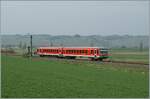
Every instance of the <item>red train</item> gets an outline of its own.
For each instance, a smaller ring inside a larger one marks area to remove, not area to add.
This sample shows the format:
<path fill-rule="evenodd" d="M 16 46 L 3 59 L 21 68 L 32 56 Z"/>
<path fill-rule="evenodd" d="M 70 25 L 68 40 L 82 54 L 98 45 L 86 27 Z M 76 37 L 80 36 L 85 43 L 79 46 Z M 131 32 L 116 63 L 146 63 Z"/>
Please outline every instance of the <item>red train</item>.
<path fill-rule="evenodd" d="M 87 57 L 93 60 L 101 60 L 105 59 L 109 57 L 108 53 L 108 49 L 104 48 L 94 47 L 39 47 L 41 48 L 37 48 L 36 54 L 42 56 L 55 56 L 63 58 L 71 58 L 73 59 L 77 57 Z"/>

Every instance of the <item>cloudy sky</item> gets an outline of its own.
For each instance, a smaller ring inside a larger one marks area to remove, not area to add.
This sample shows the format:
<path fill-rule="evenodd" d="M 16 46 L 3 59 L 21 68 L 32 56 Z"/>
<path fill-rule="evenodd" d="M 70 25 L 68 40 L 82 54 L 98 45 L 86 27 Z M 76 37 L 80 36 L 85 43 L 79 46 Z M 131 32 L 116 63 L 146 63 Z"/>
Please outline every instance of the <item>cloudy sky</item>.
<path fill-rule="evenodd" d="M 134 35 L 148 35 L 149 33 L 149 1 L 20 1 L 22 2 L 16 1 L 2 1 L 1 4 L 1 33 L 4 34 L 25 34 L 29 33 L 34 34 L 40 34 L 63 35 L 72 35 L 76 34 L 87 35 L 109 35 L 118 34 L 123 35 L 127 34 Z"/>

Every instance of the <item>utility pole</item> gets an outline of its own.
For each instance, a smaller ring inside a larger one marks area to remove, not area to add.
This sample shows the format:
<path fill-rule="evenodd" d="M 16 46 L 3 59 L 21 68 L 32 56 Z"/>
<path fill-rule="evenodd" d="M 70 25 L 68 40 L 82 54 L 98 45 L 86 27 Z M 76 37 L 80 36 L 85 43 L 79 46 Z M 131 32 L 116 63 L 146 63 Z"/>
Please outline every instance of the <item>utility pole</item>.
<path fill-rule="evenodd" d="M 28 48 L 28 55 L 30 55 L 30 46 L 26 47 Z"/>
<path fill-rule="evenodd" d="M 30 35 L 30 43 L 31 47 L 29 48 L 31 48 L 30 52 L 31 54 L 31 58 L 32 56 L 32 35 Z"/>

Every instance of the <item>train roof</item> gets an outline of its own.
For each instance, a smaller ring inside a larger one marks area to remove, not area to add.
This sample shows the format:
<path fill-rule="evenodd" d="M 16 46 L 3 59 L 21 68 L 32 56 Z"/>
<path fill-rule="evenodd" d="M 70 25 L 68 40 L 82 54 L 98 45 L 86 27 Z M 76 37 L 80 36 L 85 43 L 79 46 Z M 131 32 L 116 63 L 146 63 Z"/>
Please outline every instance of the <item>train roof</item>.
<path fill-rule="evenodd" d="M 107 49 L 109 48 L 101 47 L 37 47 L 40 48 L 98 48 Z"/>

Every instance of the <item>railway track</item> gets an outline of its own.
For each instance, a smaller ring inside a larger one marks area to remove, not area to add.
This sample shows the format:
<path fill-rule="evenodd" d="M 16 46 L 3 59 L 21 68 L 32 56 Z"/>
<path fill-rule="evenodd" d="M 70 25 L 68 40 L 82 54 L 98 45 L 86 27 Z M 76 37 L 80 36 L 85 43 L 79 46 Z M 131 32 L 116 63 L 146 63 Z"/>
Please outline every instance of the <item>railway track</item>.
<path fill-rule="evenodd" d="M 46 60 L 52 60 L 65 61 L 84 61 L 96 63 L 114 63 L 118 64 L 116 63 L 121 64 L 128 64 L 141 65 L 149 66 L 149 64 L 147 63 L 136 62 L 124 61 L 117 61 L 113 60 L 105 61 L 92 61 L 88 59 L 81 58 L 80 60 L 80 58 L 74 59 L 58 58 L 54 57 L 45 57 L 33 56 L 34 59 L 39 59 L 43 60 L 41 59 Z M 6 55 L 17 56 L 21 56 L 23 55 L 12 54 L 8 54 Z"/>
<path fill-rule="evenodd" d="M 106 61 L 93 61 L 86 59 L 78 59 L 80 58 L 74 59 L 68 59 L 62 58 L 48 57 L 40 57 L 41 60 L 42 59 L 52 60 L 65 61 L 84 61 L 88 62 L 92 63 L 90 62 L 95 63 L 114 63 L 118 64 L 116 63 L 121 64 L 128 64 L 139 65 L 143 65 L 148 67 L 150 65 L 146 63 L 136 62 L 122 61 L 116 61 L 112 60 Z M 35 57 L 38 58 L 39 58 L 39 57 Z"/>

